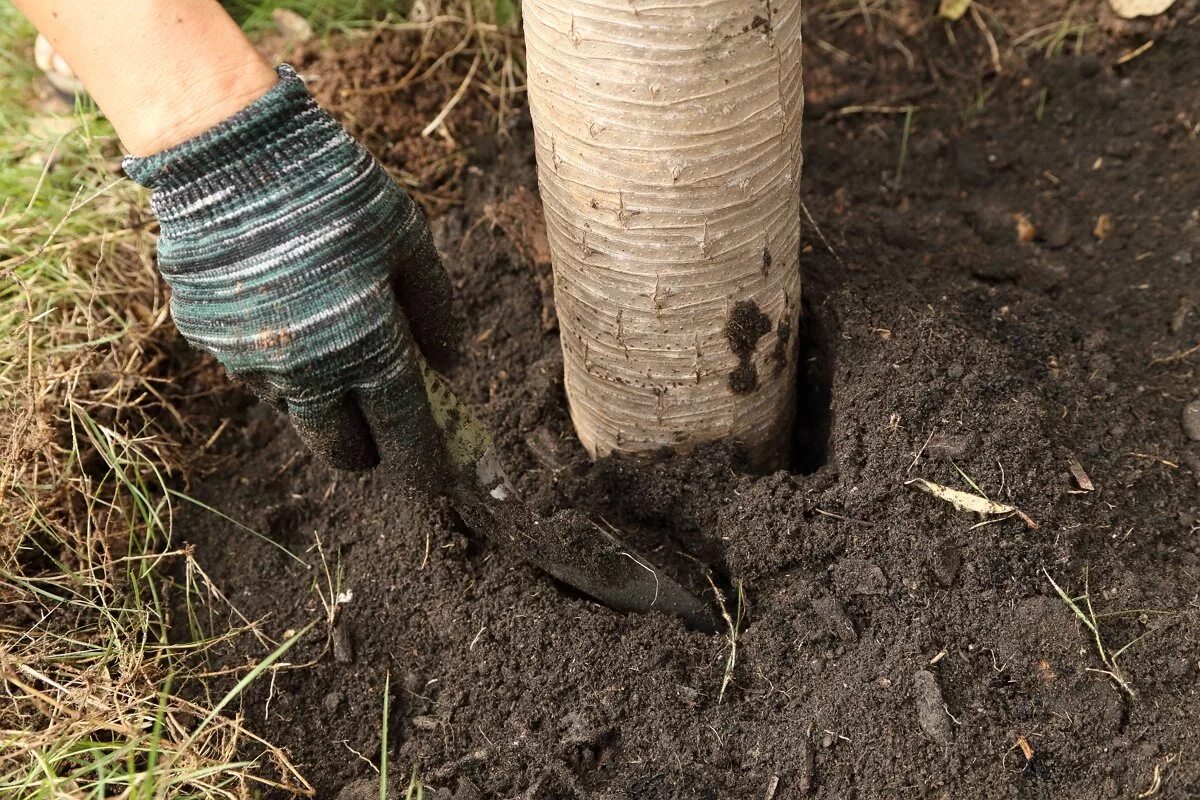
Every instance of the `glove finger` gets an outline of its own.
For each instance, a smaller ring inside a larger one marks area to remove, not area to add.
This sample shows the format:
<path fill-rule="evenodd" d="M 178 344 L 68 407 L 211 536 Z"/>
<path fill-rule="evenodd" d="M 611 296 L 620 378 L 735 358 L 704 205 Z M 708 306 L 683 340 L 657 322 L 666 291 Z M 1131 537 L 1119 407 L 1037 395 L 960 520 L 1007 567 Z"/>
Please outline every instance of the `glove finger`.
<path fill-rule="evenodd" d="M 453 286 L 433 243 L 432 236 L 419 210 L 413 203 L 411 212 L 415 219 L 409 226 L 412 235 L 406 237 L 392 274 L 392 289 L 408 320 L 412 333 L 427 361 L 441 371 L 455 362 L 461 339 L 461 330 L 453 315 Z"/>
<path fill-rule="evenodd" d="M 421 355 L 406 324 L 397 312 L 385 330 L 388 339 L 381 353 L 381 361 L 387 366 L 367 380 L 360 381 L 353 389 L 353 395 L 369 427 L 379 454 L 379 465 L 403 482 L 435 495 L 448 484 L 448 477 L 442 433 L 435 423 L 426 395 Z"/>
<path fill-rule="evenodd" d="M 292 403 L 289 410 L 289 415 L 292 425 L 306 445 L 315 453 L 332 466 L 338 469 L 357 471 L 369 469 L 377 465 L 380 460 L 370 428 L 357 404 L 351 396 L 341 395 L 331 402 L 325 402 L 320 404 Z"/>
<path fill-rule="evenodd" d="M 445 462 L 444 445 L 440 430 L 435 424 L 425 396 L 423 385 L 415 383 L 402 383 L 383 389 L 357 389 L 358 403 L 371 429 L 380 453 L 380 466 L 403 482 L 432 494 L 437 494 L 448 485 L 448 473 Z"/>

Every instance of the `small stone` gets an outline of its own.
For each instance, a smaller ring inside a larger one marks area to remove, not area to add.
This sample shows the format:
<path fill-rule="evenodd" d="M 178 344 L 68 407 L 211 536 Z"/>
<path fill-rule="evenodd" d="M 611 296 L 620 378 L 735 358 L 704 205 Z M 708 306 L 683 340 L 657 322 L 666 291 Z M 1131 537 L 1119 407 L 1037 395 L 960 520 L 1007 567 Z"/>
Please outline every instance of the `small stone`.
<path fill-rule="evenodd" d="M 959 549 L 952 544 L 945 544 L 934 553 L 930 560 L 930 569 L 938 583 L 944 587 L 950 587 L 954 583 L 961 565 L 961 555 Z"/>
<path fill-rule="evenodd" d="M 972 276 L 983 281 L 1000 283 L 1019 280 L 1024 270 L 1024 264 L 1022 260 L 1008 257 L 1001 253 L 992 252 L 989 256 L 969 264 L 969 271 Z"/>
<path fill-rule="evenodd" d="M 314 31 L 310 23 L 297 12 L 283 8 L 277 8 L 272 11 L 272 16 L 277 32 L 290 44 L 298 44 L 306 42 L 312 39 L 314 35 Z"/>
<path fill-rule="evenodd" d="M 1126 159 L 1133 155 L 1135 148 L 1134 140 L 1124 137 L 1116 137 L 1108 141 L 1104 148 L 1105 154 L 1116 158 Z"/>
<path fill-rule="evenodd" d="M 324 707 L 328 712 L 333 713 L 337 710 L 343 699 L 343 694 L 339 691 L 335 690 L 326 694 L 322 701 Z"/>
<path fill-rule="evenodd" d="M 1013 217 L 1015 225 L 1016 235 L 1017 241 L 1024 243 L 1032 242 L 1038 233 L 1036 225 L 1023 213 L 1015 213 Z"/>
<path fill-rule="evenodd" d="M 340 614 L 332 630 L 332 641 L 334 658 L 337 663 L 346 664 L 353 662 L 354 658 L 354 650 L 348 626 Z"/>
<path fill-rule="evenodd" d="M 690 707 L 695 707 L 699 705 L 701 700 L 701 695 L 700 691 L 692 687 L 683 685 L 676 685 L 676 692 L 679 700 L 686 705 Z"/>
<path fill-rule="evenodd" d="M 851 619 L 840 602 L 831 595 L 826 595 L 812 602 L 813 609 L 828 631 L 841 641 L 846 642 L 856 641 L 858 637 Z"/>
<path fill-rule="evenodd" d="M 881 568 L 875 564 L 864 559 L 852 558 L 845 558 L 835 564 L 833 572 L 834 582 L 840 596 L 857 595 L 878 595 L 885 594 L 887 589 L 887 580 Z"/>
<path fill-rule="evenodd" d="M 927 670 L 919 670 L 913 674 L 914 696 L 917 711 L 918 723 L 923 732 L 937 743 L 947 747 L 953 740 L 953 730 L 950 718 L 945 708 L 943 696 L 935 675 Z"/>
<path fill-rule="evenodd" d="M 1200 398 L 1198 398 L 1184 406 L 1181 421 L 1185 433 L 1192 441 L 1200 441 Z"/>
<path fill-rule="evenodd" d="M 437 730 L 441 724 L 437 718 L 426 715 L 417 715 L 410 720 L 413 727 L 419 730 L 430 731 Z"/>
<path fill-rule="evenodd" d="M 1101 67 L 1101 63 L 1098 57 L 1093 54 L 1086 54 L 1081 56 L 1077 60 L 1076 65 L 1079 75 L 1084 78 L 1091 78 L 1099 74 Z"/>
<path fill-rule="evenodd" d="M 990 244 L 997 244 L 1009 241 L 1012 234 L 1012 218 L 1006 210 L 990 206 L 985 206 L 966 214 L 965 219 L 975 233 L 986 242 Z"/>
<path fill-rule="evenodd" d="M 1044 233 L 1045 236 L 1044 241 L 1047 247 L 1054 249 L 1059 249 L 1065 247 L 1070 243 L 1072 236 L 1072 231 L 1068 222 L 1062 221 L 1058 221 L 1048 226 Z"/>
<path fill-rule="evenodd" d="M 359 779 L 346 784 L 336 795 L 336 800 L 379 800 L 379 781 L 371 779 Z M 389 792 L 389 797 L 393 794 Z"/>
<path fill-rule="evenodd" d="M 986 185 L 990 180 L 991 175 L 989 170 L 986 150 L 981 144 L 968 140 L 959 140 L 953 143 L 953 165 L 959 178 L 964 184 L 978 186 Z"/>

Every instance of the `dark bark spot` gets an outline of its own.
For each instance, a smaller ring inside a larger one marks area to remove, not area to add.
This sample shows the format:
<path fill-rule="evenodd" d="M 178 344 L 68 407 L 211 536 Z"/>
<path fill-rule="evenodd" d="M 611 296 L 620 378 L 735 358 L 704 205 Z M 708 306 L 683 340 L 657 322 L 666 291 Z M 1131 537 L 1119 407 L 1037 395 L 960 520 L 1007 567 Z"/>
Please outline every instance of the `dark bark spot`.
<path fill-rule="evenodd" d="M 748 360 L 740 363 L 729 375 L 729 384 L 732 391 L 737 394 L 749 394 L 757 388 L 758 384 L 757 366 Z"/>
<path fill-rule="evenodd" d="M 779 374 L 786 367 L 788 355 L 791 332 L 790 322 L 786 319 L 781 319 L 778 324 L 776 329 L 777 333 L 777 340 L 773 352 L 775 374 Z"/>
<path fill-rule="evenodd" d="M 730 387 L 735 393 L 744 394 L 753 391 L 758 385 L 757 367 L 750 361 L 760 338 L 771 330 L 771 322 L 768 316 L 762 312 L 753 300 L 743 300 L 734 305 L 725 327 L 725 333 L 730 345 L 731 352 L 739 359 L 740 364 L 730 375 Z"/>

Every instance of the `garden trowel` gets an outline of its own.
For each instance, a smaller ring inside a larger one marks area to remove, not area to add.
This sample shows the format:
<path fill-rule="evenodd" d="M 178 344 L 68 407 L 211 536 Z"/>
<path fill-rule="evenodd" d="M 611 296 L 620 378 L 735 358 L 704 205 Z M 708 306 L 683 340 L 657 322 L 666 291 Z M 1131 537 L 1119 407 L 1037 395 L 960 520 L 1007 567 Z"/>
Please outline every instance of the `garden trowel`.
<path fill-rule="evenodd" d="M 442 431 L 454 483 L 447 493 L 464 521 L 478 533 L 511 550 L 553 576 L 614 610 L 633 612 L 659 611 L 677 615 L 694 629 L 712 632 L 717 628 L 711 607 L 625 543 L 579 513 L 561 512 L 550 518 L 539 518 L 519 498 L 498 461 L 490 433 L 434 372 L 425 368 L 426 390 L 434 420 Z"/>

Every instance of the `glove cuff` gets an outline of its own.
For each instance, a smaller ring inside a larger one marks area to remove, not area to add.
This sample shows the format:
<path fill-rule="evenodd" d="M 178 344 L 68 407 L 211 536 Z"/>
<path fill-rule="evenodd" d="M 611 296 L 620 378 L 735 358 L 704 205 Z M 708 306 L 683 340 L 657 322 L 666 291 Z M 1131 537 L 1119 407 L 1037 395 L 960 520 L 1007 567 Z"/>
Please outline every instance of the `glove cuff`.
<path fill-rule="evenodd" d="M 361 149 L 332 117 L 319 107 L 291 66 L 284 64 L 277 67 L 278 81 L 265 95 L 205 133 L 159 153 L 145 157 L 126 157 L 121 164 L 130 179 L 155 191 L 152 207 L 166 233 L 178 222 L 188 228 L 228 202 L 257 204 L 285 200 L 299 184 L 331 176 L 365 157 Z"/>

